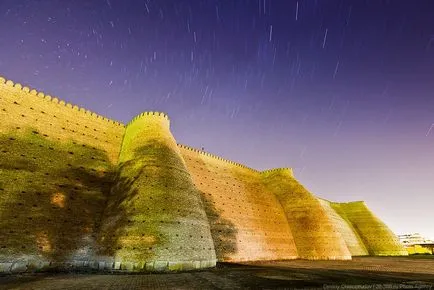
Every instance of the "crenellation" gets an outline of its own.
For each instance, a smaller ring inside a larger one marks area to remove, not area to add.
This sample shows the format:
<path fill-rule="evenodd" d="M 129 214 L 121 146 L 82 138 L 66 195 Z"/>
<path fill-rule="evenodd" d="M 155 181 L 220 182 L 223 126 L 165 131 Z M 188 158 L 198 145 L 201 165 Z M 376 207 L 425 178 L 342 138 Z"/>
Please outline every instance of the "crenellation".
<path fill-rule="evenodd" d="M 259 172 L 259 171 L 244 165 L 224 158 L 201 150 L 187 145 L 179 144 L 180 143 L 176 144 L 182 148 L 195 152 L 208 157 L 223 161 L 227 163 L 231 164 L 235 166 L 250 170 L 250 171 Z"/>
<path fill-rule="evenodd" d="M 276 168 L 272 169 L 261 171 L 261 174 L 265 174 L 264 175 L 268 174 L 284 172 L 288 173 L 292 176 L 294 176 L 293 171 L 293 169 L 291 168 Z"/>
<path fill-rule="evenodd" d="M 161 118 L 162 117 L 170 126 L 170 121 L 167 115 L 166 114 L 161 112 L 146 111 L 139 114 L 132 118 L 130 122 L 123 126 L 127 127 L 134 123 L 142 118 L 149 117 L 157 117 Z"/>
<path fill-rule="evenodd" d="M 9 87 L 11 87 L 27 94 L 29 94 L 40 98 L 46 100 L 48 100 L 56 104 L 60 104 L 66 106 L 66 107 L 75 111 L 80 110 L 81 108 L 76 105 L 71 104 L 59 99 L 56 97 L 52 97 L 49 95 L 47 95 L 43 92 L 38 91 L 35 89 L 31 89 L 27 86 L 23 86 L 23 85 L 19 83 L 15 83 L 11 80 L 8 80 L 2 77 L 0 77 L 0 84 L 5 84 Z M 108 118 L 100 116 L 99 118 L 98 115 L 96 117 L 107 121 L 110 122 L 112 121 L 117 122 Z M 119 125 L 124 126 L 120 121 L 119 123 L 118 121 Z"/>

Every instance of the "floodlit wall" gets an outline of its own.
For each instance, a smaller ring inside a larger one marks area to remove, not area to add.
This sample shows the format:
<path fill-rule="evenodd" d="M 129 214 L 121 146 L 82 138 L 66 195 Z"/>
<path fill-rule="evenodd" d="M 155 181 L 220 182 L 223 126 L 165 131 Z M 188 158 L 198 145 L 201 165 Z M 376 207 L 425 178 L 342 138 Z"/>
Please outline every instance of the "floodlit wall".
<path fill-rule="evenodd" d="M 207 213 L 210 223 L 218 260 L 223 261 L 272 260 L 293 259 L 298 256 L 290 229 L 282 207 L 274 194 L 265 188 L 259 172 L 242 165 L 183 145 L 179 145 L 182 155 L 193 178 L 196 187 L 201 191 Z"/>
<path fill-rule="evenodd" d="M 358 202 L 340 203 L 334 207 L 336 208 L 340 207 L 339 213 L 344 217 L 349 220 L 363 241 L 370 255 L 386 256 L 403 255 L 408 255 L 408 252 L 400 242 L 397 236 L 377 217 L 372 213 L 363 201 L 356 201 Z"/>
<path fill-rule="evenodd" d="M 30 261 L 30 267 L 39 268 L 50 263 L 87 259 L 94 256 L 96 234 L 111 183 L 112 168 L 117 161 L 124 127 L 121 123 L 111 121 L 85 110 L 22 86 L 0 78 L 0 262 L 10 262 L 23 260 Z"/>
<path fill-rule="evenodd" d="M 339 204 L 336 204 L 329 201 L 318 198 L 318 200 L 337 230 L 343 238 L 352 256 L 364 256 L 369 254 L 362 240 L 354 228 L 349 220 L 345 219 L 345 215 L 341 216 L 335 208 L 339 207 Z"/>
<path fill-rule="evenodd" d="M 199 192 L 194 185 L 170 130 L 168 117 L 161 113 L 143 113 L 127 125 L 120 156 L 118 167 L 118 175 L 103 220 L 100 240 L 103 247 L 101 254 L 114 257 L 115 261 L 125 264 L 129 263 L 135 267 L 157 270 L 175 270 L 213 267 L 216 263 L 215 252 L 209 224 Z"/>
<path fill-rule="evenodd" d="M 294 178 L 290 169 L 278 169 L 261 172 L 231 161 L 182 145 L 177 145 L 171 133 L 169 120 L 165 114 L 153 112 L 144 113 L 136 117 L 126 126 L 55 98 L 0 78 L 0 272 L 19 272 L 24 270 L 71 265 L 75 267 L 91 267 L 95 269 L 137 271 L 184 270 L 211 267 L 218 261 L 280 260 L 297 258 L 316 259 L 350 259 L 352 255 L 406 255 L 407 251 L 402 247 L 397 238 L 362 202 L 346 203 L 332 203 L 316 198 Z"/>
<path fill-rule="evenodd" d="M 345 243 L 344 239 L 330 216 L 315 196 L 311 193 L 294 178 L 291 169 L 285 168 L 262 171 L 263 181 L 271 192 L 276 195 L 283 207 L 294 238 L 294 239 L 300 258 L 311 259 L 343 259 L 351 259 L 351 254 Z"/>

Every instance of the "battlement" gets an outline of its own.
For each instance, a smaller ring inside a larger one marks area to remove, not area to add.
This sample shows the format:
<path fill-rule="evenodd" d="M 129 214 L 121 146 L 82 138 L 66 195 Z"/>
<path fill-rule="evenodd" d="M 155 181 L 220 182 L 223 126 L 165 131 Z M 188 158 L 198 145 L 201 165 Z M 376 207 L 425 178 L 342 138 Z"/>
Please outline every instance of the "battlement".
<path fill-rule="evenodd" d="M 362 205 L 366 206 L 366 202 L 364 201 L 356 201 L 342 202 L 338 202 L 332 201 L 328 199 L 321 197 L 317 197 L 318 200 L 321 200 L 330 203 L 330 204 L 338 206 L 343 205 L 343 206 L 348 205 Z"/>
<path fill-rule="evenodd" d="M 125 127 L 123 123 L 113 120 L 81 107 L 72 104 L 51 96 L 35 89 L 32 89 L 19 83 L 15 83 L 11 80 L 8 80 L 0 76 L 0 85 L 5 85 L 10 88 L 26 93 L 39 98 L 44 101 L 50 102 L 61 105 L 65 106 L 66 108 L 74 110 L 93 117 L 99 119 L 115 124 L 115 125 Z"/>
<path fill-rule="evenodd" d="M 202 155 L 205 156 L 219 160 L 241 168 L 242 168 L 255 172 L 259 173 L 259 171 L 255 169 L 249 167 L 240 163 L 235 162 L 231 160 L 227 159 L 221 157 L 198 149 L 193 147 L 177 143 L 178 147 L 189 150 Z"/>
<path fill-rule="evenodd" d="M 294 177 L 293 170 L 292 168 L 275 168 L 273 169 L 266 170 L 259 172 L 263 175 L 271 174 L 276 173 L 289 173 L 291 177 Z"/>
<path fill-rule="evenodd" d="M 147 112 L 143 112 L 136 116 L 129 122 L 127 123 L 126 127 L 127 127 L 136 121 L 146 117 L 160 117 L 166 120 L 170 127 L 170 120 L 167 114 L 163 112 L 149 111 L 145 111 Z"/>
<path fill-rule="evenodd" d="M 346 205 L 350 206 L 352 205 L 356 206 L 357 205 L 361 205 L 366 206 L 366 202 L 364 201 L 358 201 L 342 202 L 335 202 L 329 201 L 329 202 L 337 205 L 341 205 L 345 206 Z"/>

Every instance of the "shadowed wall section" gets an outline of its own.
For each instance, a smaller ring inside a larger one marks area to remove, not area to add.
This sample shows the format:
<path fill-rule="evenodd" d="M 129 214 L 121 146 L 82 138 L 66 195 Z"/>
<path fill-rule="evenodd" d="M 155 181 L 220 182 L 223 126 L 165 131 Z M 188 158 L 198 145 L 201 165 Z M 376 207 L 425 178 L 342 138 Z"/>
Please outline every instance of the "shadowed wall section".
<path fill-rule="evenodd" d="M 135 263 L 135 267 L 159 270 L 174 270 L 213 267 L 216 262 L 215 252 L 209 225 L 199 193 L 193 183 L 174 139 L 169 128 L 169 120 L 165 114 L 149 112 L 140 115 L 127 125 L 119 161 L 117 185 L 113 188 L 111 197 L 106 210 L 101 235 L 102 245 L 105 240 L 111 241 L 102 249 L 102 253 L 113 257 L 118 261 Z"/>
<path fill-rule="evenodd" d="M 51 263 L 93 259 L 96 247 L 95 239 L 111 183 L 112 167 L 117 161 L 124 126 L 55 99 L 11 82 L 0 79 L 0 262 L 9 263 L 20 261 L 28 261 L 30 267 L 40 268 Z"/>
<path fill-rule="evenodd" d="M 216 249 L 218 261 L 242 261 L 265 260 L 293 259 L 297 257 L 297 251 L 282 207 L 277 199 L 262 183 L 261 177 L 259 172 L 236 163 L 183 145 L 179 145 L 182 154 L 193 177 L 195 185 L 200 189 L 211 225 L 211 229 Z"/>
<path fill-rule="evenodd" d="M 328 214 L 316 197 L 301 185 L 293 176 L 291 169 L 281 168 L 262 172 L 263 180 L 269 190 L 276 195 L 283 207 L 295 241 L 299 256 L 306 259 L 351 259 L 351 254 L 347 247 L 343 238 Z"/>
<path fill-rule="evenodd" d="M 372 213 L 363 201 L 356 201 L 358 202 L 340 203 L 334 203 L 333 206 L 341 216 L 349 220 L 363 241 L 370 255 L 389 256 L 408 255 L 408 253 L 393 232 L 377 217 Z"/>

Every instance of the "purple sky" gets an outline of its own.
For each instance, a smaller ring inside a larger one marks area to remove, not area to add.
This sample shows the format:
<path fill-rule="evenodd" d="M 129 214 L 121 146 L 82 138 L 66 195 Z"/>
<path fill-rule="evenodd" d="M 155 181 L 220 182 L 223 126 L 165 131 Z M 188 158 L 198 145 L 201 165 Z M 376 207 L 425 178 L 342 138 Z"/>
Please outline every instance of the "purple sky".
<path fill-rule="evenodd" d="M 167 112 L 172 120 L 172 130 L 178 142 L 193 146 L 258 169 L 293 167 L 297 178 L 318 196 L 335 201 L 365 200 L 370 208 L 397 233 L 418 232 L 434 239 L 433 209 L 434 203 L 434 33 L 434 1 L 387 1 L 257 0 L 253 1 L 119 0 L 66 1 L 60 0 L 0 0 L 0 75 L 43 91 L 116 120 L 127 122 L 139 112 L 155 110 Z"/>

